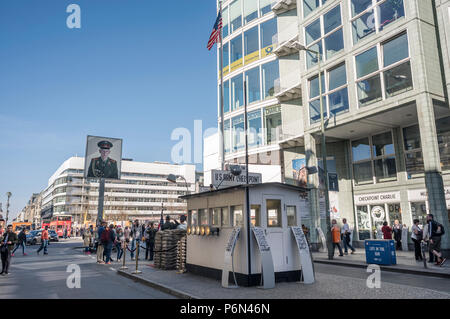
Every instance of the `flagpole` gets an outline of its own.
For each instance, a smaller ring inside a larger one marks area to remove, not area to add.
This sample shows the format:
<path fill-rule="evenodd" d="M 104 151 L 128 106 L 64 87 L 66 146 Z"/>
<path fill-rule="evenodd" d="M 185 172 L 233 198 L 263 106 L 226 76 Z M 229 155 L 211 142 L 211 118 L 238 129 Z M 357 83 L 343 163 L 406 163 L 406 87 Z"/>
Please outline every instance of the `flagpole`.
<path fill-rule="evenodd" d="M 221 165 L 221 169 L 224 170 L 225 166 L 225 151 L 224 146 L 225 148 L 224 141 L 224 98 L 223 75 L 223 51 L 222 32 L 223 28 L 219 31 L 220 43 L 220 98 L 220 119 L 221 117 L 220 126 L 220 145 Z M 223 20 L 222 11 L 222 1 L 219 1 L 219 5 L 220 15 Z"/>

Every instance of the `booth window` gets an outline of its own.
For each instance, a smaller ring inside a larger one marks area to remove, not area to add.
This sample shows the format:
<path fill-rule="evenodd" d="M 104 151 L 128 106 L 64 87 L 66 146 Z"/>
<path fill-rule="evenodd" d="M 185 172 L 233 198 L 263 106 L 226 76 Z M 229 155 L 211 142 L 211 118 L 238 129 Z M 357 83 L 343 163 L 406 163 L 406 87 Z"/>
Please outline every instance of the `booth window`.
<path fill-rule="evenodd" d="M 221 223 L 222 227 L 230 227 L 231 222 L 230 221 L 230 215 L 228 207 L 224 207 L 222 208 L 221 209 Z"/>
<path fill-rule="evenodd" d="M 190 225 L 194 226 L 198 225 L 198 214 L 196 210 L 191 210 L 190 213 Z"/>
<path fill-rule="evenodd" d="M 267 199 L 266 201 L 267 213 L 267 227 L 282 227 L 281 212 L 281 200 L 273 199 Z"/>
<path fill-rule="evenodd" d="M 206 209 L 199 209 L 198 212 L 199 225 L 208 225 L 208 217 Z"/>
<path fill-rule="evenodd" d="M 221 225 L 221 208 L 213 208 L 215 209 L 210 209 L 211 213 L 211 224 L 214 226 L 220 227 Z"/>
<path fill-rule="evenodd" d="M 288 226 L 298 226 L 297 221 L 296 206 L 288 206 L 286 207 L 287 211 L 287 218 Z"/>
<path fill-rule="evenodd" d="M 260 205 L 251 205 L 251 222 L 252 226 L 256 227 L 260 227 L 261 226 L 260 209 Z"/>
<path fill-rule="evenodd" d="M 238 226 L 243 226 L 243 206 L 241 205 L 237 206 L 231 206 L 231 212 L 233 220 L 233 227 Z"/>

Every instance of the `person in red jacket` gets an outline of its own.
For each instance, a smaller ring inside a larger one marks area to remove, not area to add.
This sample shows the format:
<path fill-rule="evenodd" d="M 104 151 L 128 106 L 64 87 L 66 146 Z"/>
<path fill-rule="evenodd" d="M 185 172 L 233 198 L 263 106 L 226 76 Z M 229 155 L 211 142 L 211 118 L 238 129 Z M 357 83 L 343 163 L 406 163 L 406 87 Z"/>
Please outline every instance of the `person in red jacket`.
<path fill-rule="evenodd" d="M 383 238 L 386 239 L 392 239 L 392 229 L 388 224 L 387 222 L 384 222 L 381 230 L 383 234 Z"/>
<path fill-rule="evenodd" d="M 341 246 L 340 247 L 341 236 L 341 232 L 340 228 L 337 224 L 337 222 L 334 218 L 332 221 L 332 226 L 331 230 L 332 234 L 333 256 L 334 254 L 335 248 L 337 245 L 339 252 L 339 256 L 343 256 L 343 252 Z"/>
<path fill-rule="evenodd" d="M 43 249 L 44 249 L 44 255 L 48 255 L 47 249 L 49 237 L 48 229 L 48 225 L 47 227 L 46 225 L 44 230 L 42 230 L 41 237 L 41 245 L 39 249 L 38 248 L 37 253 L 39 256 L 39 252 Z"/>

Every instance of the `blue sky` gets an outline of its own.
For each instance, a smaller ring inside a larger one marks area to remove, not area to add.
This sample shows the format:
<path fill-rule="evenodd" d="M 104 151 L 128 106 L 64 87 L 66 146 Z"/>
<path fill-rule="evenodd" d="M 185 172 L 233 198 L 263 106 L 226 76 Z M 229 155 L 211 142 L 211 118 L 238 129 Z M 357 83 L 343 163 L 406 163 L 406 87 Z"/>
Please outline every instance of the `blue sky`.
<path fill-rule="evenodd" d="M 215 0 L 183 1 L 113 0 L 0 0 L 0 201 L 5 212 L 7 190 L 12 192 L 10 212 L 13 217 L 25 206 L 32 193 L 41 191 L 58 166 L 72 155 L 84 156 L 86 135 L 93 135 L 124 138 L 123 156 L 138 161 L 170 161 L 171 147 L 177 143 L 169 138 L 176 127 L 187 127 L 192 133 L 195 119 L 203 119 L 203 128 L 215 127 L 217 122 L 216 58 L 215 49 L 208 51 L 206 46 L 215 18 Z M 66 7 L 73 2 L 81 7 L 82 29 L 68 29 Z"/>

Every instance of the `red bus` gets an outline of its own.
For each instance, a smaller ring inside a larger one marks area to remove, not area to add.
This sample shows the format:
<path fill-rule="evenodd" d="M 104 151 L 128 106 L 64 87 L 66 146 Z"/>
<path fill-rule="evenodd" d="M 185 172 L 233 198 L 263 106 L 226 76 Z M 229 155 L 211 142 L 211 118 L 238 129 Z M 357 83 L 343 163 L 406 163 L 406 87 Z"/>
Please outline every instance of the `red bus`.
<path fill-rule="evenodd" d="M 50 229 L 51 229 L 55 230 L 58 235 L 58 237 L 63 237 L 64 235 L 64 230 L 67 229 L 67 235 L 70 236 L 71 234 L 72 220 L 72 216 L 70 215 L 56 215 L 58 216 L 54 216 L 50 219 L 44 219 L 42 223 L 42 228 L 45 228 L 46 225 Z"/>

